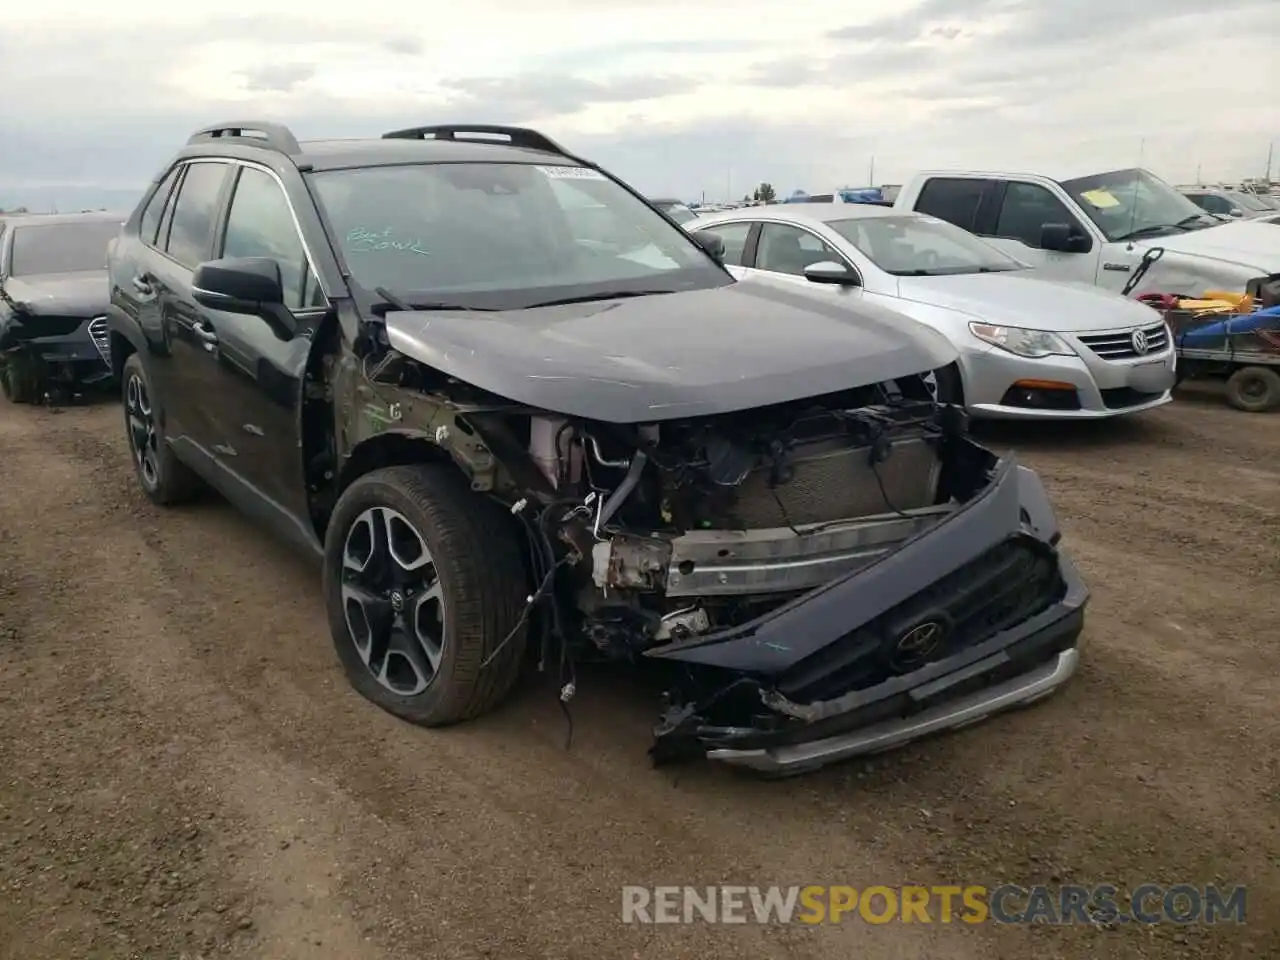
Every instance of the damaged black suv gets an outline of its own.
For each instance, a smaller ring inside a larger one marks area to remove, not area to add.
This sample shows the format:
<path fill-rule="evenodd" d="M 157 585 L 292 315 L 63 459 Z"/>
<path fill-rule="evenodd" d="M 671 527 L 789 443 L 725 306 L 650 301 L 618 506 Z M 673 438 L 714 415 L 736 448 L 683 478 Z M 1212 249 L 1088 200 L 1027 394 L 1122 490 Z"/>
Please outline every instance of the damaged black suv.
<path fill-rule="evenodd" d="M 949 346 L 910 320 L 851 298 L 836 300 L 729 276 L 717 237 L 691 236 L 627 185 L 531 129 L 482 126 L 420 127 L 365 140 L 301 142 L 277 124 L 236 122 L 198 131 L 156 179 L 110 254 L 110 355 L 123 384 L 128 442 L 141 487 L 154 502 L 171 505 L 211 485 L 258 520 L 319 554 L 333 642 L 352 685 L 376 704 L 417 724 L 446 725 L 492 709 L 510 689 L 529 650 L 572 696 L 574 664 L 596 657 L 652 666 L 670 679 L 651 752 L 657 762 L 698 754 L 771 773 L 797 772 L 975 720 L 1047 695 L 1073 674 L 1088 591 L 1058 547 L 1059 527 L 1036 475 L 968 440 L 961 410 L 935 401 L 926 381 L 955 358 Z"/>
<path fill-rule="evenodd" d="M 76 214 L 8 216 L 0 219 L 0 389 L 11 403 L 33 403 L 57 397 L 70 398 L 87 389 L 109 385 L 111 367 L 107 353 L 107 248 L 120 230 L 124 217 L 103 211 Z"/>

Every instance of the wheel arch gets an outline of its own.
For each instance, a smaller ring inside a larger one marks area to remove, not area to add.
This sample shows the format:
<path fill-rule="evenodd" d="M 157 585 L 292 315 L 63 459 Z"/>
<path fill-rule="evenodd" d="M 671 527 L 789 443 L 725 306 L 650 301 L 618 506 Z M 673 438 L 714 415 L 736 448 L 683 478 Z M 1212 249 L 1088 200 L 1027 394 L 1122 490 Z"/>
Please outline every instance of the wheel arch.
<path fill-rule="evenodd" d="M 109 335 L 109 354 L 113 378 L 118 382 L 122 379 L 123 368 L 130 355 L 138 352 L 136 345 L 125 335 L 116 330 L 110 330 Z"/>
<path fill-rule="evenodd" d="M 341 464 L 335 475 L 324 484 L 325 496 L 315 498 L 314 513 L 318 537 L 323 542 L 334 505 L 346 489 L 359 478 L 375 470 L 387 467 L 421 464 L 444 464 L 465 477 L 464 473 L 448 453 L 421 433 L 410 430 L 387 430 L 358 442 Z"/>
<path fill-rule="evenodd" d="M 134 320 L 127 315 L 117 304 L 113 303 L 107 309 L 108 327 L 108 344 L 110 363 L 112 373 L 117 382 L 121 380 L 124 365 L 130 355 L 143 352 L 144 339 Z"/>

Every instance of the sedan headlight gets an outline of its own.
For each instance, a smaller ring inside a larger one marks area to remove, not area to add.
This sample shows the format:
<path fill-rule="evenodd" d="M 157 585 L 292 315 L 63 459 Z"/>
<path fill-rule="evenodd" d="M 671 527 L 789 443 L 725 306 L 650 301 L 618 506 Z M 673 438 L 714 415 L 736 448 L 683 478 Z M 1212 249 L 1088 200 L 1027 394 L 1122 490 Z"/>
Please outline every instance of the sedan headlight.
<path fill-rule="evenodd" d="M 969 322 L 970 333 L 979 339 L 1021 357 L 1036 358 L 1054 355 L 1073 356 L 1077 353 L 1065 340 L 1051 332 L 1024 328 L 1001 326 L 975 322 Z"/>

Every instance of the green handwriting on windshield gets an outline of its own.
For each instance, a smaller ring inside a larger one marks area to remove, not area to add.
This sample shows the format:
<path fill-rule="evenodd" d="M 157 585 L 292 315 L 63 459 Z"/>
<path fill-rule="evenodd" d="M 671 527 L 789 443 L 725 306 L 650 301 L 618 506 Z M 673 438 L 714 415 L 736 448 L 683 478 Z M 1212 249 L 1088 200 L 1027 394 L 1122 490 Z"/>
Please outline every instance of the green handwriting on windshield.
<path fill-rule="evenodd" d="M 352 252 L 365 252 L 388 251 L 409 252 L 429 257 L 430 252 L 423 248 L 421 239 L 393 239 L 391 227 L 386 227 L 379 231 L 374 231 L 363 228 L 352 229 L 346 236 L 346 243 Z"/>

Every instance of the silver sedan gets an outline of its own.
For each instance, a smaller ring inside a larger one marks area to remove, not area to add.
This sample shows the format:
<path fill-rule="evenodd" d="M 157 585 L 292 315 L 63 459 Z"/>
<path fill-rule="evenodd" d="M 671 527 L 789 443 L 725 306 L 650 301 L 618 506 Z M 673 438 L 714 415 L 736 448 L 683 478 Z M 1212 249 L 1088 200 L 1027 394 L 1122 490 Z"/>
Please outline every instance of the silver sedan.
<path fill-rule="evenodd" d="M 939 385 L 950 398 L 960 399 L 974 417 L 1066 419 L 1104 418 L 1150 409 L 1170 402 L 1176 364 L 1172 338 L 1163 318 L 1148 306 L 1087 284 L 1041 279 L 1033 269 L 964 230 L 936 218 L 875 205 L 769 205 L 717 213 L 685 223 L 687 231 L 713 233 L 724 243 L 726 267 L 740 279 L 799 285 L 824 295 L 861 298 L 890 308 L 945 335 L 959 351 L 957 365 L 938 373 Z"/>

